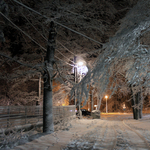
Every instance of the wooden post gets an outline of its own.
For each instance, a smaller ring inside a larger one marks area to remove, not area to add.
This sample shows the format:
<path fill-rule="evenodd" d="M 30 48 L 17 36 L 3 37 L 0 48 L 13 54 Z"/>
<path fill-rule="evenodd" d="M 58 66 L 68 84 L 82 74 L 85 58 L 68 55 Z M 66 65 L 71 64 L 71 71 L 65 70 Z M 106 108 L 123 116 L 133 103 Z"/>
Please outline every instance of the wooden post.
<path fill-rule="evenodd" d="M 36 105 L 39 105 L 40 100 L 41 96 L 41 73 L 39 76 L 39 84 L 38 97 L 38 101 L 36 101 Z"/>
<path fill-rule="evenodd" d="M 48 41 L 47 53 L 45 59 L 45 64 L 44 81 L 44 89 L 43 106 L 43 132 L 47 133 L 51 133 L 54 132 L 53 115 L 53 109 L 52 92 L 52 85 L 53 69 L 54 60 L 55 46 L 55 38 L 56 34 L 54 26 L 54 22 L 52 21 L 50 24 L 49 36 Z"/>
<path fill-rule="evenodd" d="M 36 114 L 38 118 L 38 123 L 39 121 L 39 117 L 40 115 L 39 110 L 39 106 L 36 106 L 37 112 L 37 114 Z"/>

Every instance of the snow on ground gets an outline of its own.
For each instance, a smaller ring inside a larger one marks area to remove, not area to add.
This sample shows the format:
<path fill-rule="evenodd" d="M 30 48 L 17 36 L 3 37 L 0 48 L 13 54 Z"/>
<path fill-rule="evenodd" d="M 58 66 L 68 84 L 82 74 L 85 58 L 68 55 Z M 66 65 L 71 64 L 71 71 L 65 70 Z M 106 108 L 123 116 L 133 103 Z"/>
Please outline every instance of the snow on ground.
<path fill-rule="evenodd" d="M 67 130 L 63 130 L 55 132 L 56 133 L 46 135 L 32 141 L 23 145 L 18 146 L 13 149 L 18 150 L 63 150 L 117 150 L 149 150 L 150 148 L 150 115 L 144 115 L 142 120 L 133 120 L 132 114 L 118 114 L 120 113 L 114 114 L 115 113 L 111 114 L 103 114 L 101 115 L 101 119 L 85 119 L 87 118 L 73 120 L 70 122 L 71 126 L 72 127 Z"/>

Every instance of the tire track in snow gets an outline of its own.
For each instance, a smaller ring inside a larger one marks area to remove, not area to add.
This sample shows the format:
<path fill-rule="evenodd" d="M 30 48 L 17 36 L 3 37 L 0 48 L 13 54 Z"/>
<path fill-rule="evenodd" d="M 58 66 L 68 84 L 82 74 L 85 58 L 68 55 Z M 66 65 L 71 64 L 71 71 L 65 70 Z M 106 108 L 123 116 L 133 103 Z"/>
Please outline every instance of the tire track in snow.
<path fill-rule="evenodd" d="M 149 150 L 150 148 L 150 146 L 148 140 L 146 140 L 146 138 L 137 131 L 129 126 L 129 125 L 126 124 L 124 120 L 123 119 L 123 124 L 128 128 L 138 135 L 144 142 Z"/>
<path fill-rule="evenodd" d="M 117 138 L 116 147 L 115 145 L 114 150 L 127 149 L 137 149 L 141 150 L 139 149 L 149 150 L 150 148 L 148 143 L 146 139 L 140 134 L 132 128 L 130 127 L 123 121 L 121 122 L 120 120 L 120 123 L 114 125 L 114 129 L 115 129 L 117 134 Z"/>
<path fill-rule="evenodd" d="M 93 150 L 91 149 L 96 149 L 97 145 L 99 148 L 100 144 L 104 143 L 103 142 L 103 137 L 105 137 L 107 125 L 107 122 L 106 121 L 105 121 L 98 122 L 101 124 L 98 124 L 93 128 L 90 129 L 89 127 L 89 131 L 84 135 L 74 140 L 65 148 L 62 150 L 78 150 L 76 149 L 84 150 L 89 149 Z M 93 148 L 94 147 L 96 148 Z"/>
<path fill-rule="evenodd" d="M 102 121 L 98 121 L 98 125 L 94 128 L 95 129 L 89 130 L 89 132 L 84 135 L 83 136 L 72 141 L 64 150 L 78 150 L 76 149 L 84 150 L 88 149 L 89 150 L 102 150 L 106 149 L 109 150 L 113 150 L 116 144 L 116 133 L 114 129 L 113 128 L 114 123 L 110 121 L 104 121 L 100 120 Z"/>

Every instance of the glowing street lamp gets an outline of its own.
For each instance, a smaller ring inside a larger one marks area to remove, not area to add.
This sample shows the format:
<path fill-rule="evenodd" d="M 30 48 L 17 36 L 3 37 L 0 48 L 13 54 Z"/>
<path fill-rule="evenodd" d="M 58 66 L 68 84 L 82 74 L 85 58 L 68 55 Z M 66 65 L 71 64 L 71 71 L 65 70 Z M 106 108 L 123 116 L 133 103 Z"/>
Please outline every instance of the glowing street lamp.
<path fill-rule="evenodd" d="M 88 70 L 87 65 L 86 67 L 86 62 L 82 60 L 78 60 L 80 61 L 77 61 L 77 73 L 78 71 L 77 75 L 78 74 L 80 78 L 79 79 L 80 82 L 81 80 L 83 77 L 83 76 L 87 74 Z"/>
<path fill-rule="evenodd" d="M 76 64 L 79 66 L 83 66 L 83 62 L 81 61 Z"/>
<path fill-rule="evenodd" d="M 96 109 L 97 111 L 97 105 L 94 105 L 94 106 Z"/>
<path fill-rule="evenodd" d="M 79 83 L 85 74 L 86 75 L 88 71 L 88 68 L 86 66 L 86 62 L 80 57 L 74 56 L 74 68 L 73 66 L 74 70 L 74 74 L 75 82 L 76 83 L 78 82 L 78 78 L 79 76 Z M 75 108 L 76 106 L 76 97 L 74 100 L 75 104 Z M 80 111 L 80 103 L 79 105 L 79 113 Z M 76 91 L 75 93 L 75 98 L 76 96 Z"/>
<path fill-rule="evenodd" d="M 106 113 L 108 113 L 107 108 L 107 100 L 108 96 L 107 95 L 105 96 L 106 100 Z"/>

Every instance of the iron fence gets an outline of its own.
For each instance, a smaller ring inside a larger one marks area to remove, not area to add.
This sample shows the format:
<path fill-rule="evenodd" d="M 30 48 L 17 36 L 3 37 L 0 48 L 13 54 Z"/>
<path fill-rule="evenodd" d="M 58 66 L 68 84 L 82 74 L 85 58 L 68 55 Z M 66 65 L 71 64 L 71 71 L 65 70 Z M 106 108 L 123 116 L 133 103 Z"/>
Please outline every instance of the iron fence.
<path fill-rule="evenodd" d="M 29 124 L 33 124 L 44 121 L 43 120 L 43 107 L 41 106 L 0 106 L 0 128 L 7 128 L 22 125 Z M 70 117 L 75 117 L 75 105 L 70 105 L 68 106 L 54 106 L 53 109 L 53 117 L 54 123 L 60 122 L 62 120 L 66 119 Z"/>

